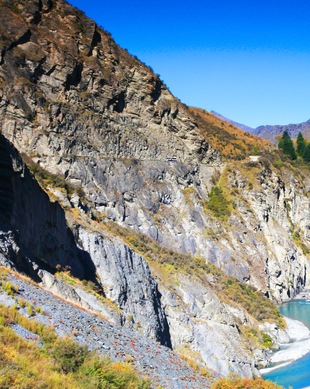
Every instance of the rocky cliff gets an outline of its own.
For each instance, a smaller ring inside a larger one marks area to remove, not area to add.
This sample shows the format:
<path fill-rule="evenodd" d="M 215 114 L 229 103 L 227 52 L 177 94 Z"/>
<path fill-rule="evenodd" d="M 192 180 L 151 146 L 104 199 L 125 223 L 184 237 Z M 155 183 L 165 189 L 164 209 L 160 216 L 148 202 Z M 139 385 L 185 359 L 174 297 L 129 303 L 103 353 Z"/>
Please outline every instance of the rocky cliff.
<path fill-rule="evenodd" d="M 310 219 L 308 195 L 310 180 L 308 172 L 301 174 L 291 166 L 276 162 L 278 156 L 271 152 L 257 162 L 246 161 L 221 164 L 220 154 L 209 144 L 201 121 L 173 96 L 151 69 L 119 47 L 108 33 L 78 10 L 61 0 L 24 1 L 12 2 L 4 0 L 0 2 L 1 33 L 0 94 L 1 156 L 0 165 L 1 263 L 26 272 L 43 285 L 64 297 L 104 313 L 108 319 L 138 331 L 225 374 L 230 371 L 247 376 L 258 373 L 258 363 L 267 364 L 268 358 L 259 329 L 260 322 L 268 320 L 282 325 L 275 307 L 270 301 L 283 301 L 292 297 L 308 283 L 309 228 Z M 101 300 L 96 302 L 60 286 L 52 276 L 61 270 L 86 282 L 91 282 L 101 289 Z"/>
<path fill-rule="evenodd" d="M 51 290 L 57 293 L 64 294 L 67 299 L 67 292 L 58 286 L 48 278 L 46 271 L 54 273 L 56 267 L 69 268 L 71 274 L 83 279 L 96 280 L 98 277 L 100 286 L 105 289 L 104 295 L 114 301 L 122 311 L 122 316 L 107 313 L 113 319 L 124 324 L 128 321 L 130 326 L 129 316 L 133 317 L 146 334 L 166 345 L 171 346 L 169 330 L 157 286 L 144 259 L 121 242 L 109 235 L 92 231 L 88 226 L 87 230 L 80 226 L 70 229 L 63 210 L 57 202 L 50 202 L 47 195 L 40 187 L 22 161 L 14 147 L 0 135 L 1 158 L 0 162 L 1 172 L 6 179 L 1 181 L 2 204 L 6 205 L 1 209 L 1 226 L 0 247 L 2 254 L 1 263 L 17 269 L 31 275 L 36 281 L 40 281 Z M 6 206 L 9 199 L 11 204 Z"/>

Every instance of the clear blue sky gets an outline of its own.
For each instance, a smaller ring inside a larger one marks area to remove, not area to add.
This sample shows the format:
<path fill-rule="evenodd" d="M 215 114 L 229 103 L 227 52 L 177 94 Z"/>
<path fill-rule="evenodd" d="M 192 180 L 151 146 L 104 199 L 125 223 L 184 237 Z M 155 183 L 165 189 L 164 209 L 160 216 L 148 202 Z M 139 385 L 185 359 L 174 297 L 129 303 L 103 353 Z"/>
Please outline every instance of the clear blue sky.
<path fill-rule="evenodd" d="M 71 4 L 83 10 L 86 14 L 111 33 L 117 43 L 151 67 L 167 85 L 175 96 L 188 105 L 216 111 L 231 119 L 253 127 L 264 124 L 281 124 L 298 123 L 310 119 L 310 32 L 309 28 L 310 0 L 234 0 L 193 1 L 113 0 L 68 0 Z"/>

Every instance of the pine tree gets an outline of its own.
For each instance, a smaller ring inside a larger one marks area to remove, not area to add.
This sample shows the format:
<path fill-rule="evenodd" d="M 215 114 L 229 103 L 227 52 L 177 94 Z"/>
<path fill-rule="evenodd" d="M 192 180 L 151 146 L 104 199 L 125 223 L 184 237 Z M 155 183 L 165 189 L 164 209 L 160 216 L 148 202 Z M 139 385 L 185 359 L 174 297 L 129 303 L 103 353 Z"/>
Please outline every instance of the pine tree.
<path fill-rule="evenodd" d="M 299 132 L 297 139 L 297 153 L 301 156 L 303 156 L 305 150 L 306 144 L 305 140 L 301 132 Z"/>
<path fill-rule="evenodd" d="M 289 133 L 288 135 L 288 131 L 284 131 L 282 138 L 280 139 L 278 147 L 282 150 L 284 154 L 289 155 L 292 160 L 293 160 L 297 159 L 297 155 L 295 150 L 293 142 L 291 139 Z"/>
<path fill-rule="evenodd" d="M 282 137 L 279 141 L 278 146 L 278 148 L 282 150 L 283 152 L 284 145 L 284 141 Z"/>
<path fill-rule="evenodd" d="M 305 148 L 304 153 L 302 157 L 303 157 L 304 161 L 309 162 L 310 162 L 310 143 L 308 143 Z"/>

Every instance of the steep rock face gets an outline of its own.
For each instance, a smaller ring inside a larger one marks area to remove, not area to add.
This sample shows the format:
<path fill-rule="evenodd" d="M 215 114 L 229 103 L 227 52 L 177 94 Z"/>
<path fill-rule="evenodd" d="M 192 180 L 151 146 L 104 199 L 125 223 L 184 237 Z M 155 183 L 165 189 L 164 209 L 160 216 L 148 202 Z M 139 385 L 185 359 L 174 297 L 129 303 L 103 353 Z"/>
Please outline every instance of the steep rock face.
<path fill-rule="evenodd" d="M 15 145 L 20 152 L 24 152 L 40 165 L 55 174 L 63 176 L 74 185 L 82 185 L 92 209 L 112 220 L 145 233 L 163 243 L 182 250 L 193 252 L 197 251 L 197 244 L 186 227 L 188 220 L 180 221 L 176 226 L 167 224 L 167 228 L 158 227 L 156 217 L 159 207 L 184 200 L 179 191 L 193 184 L 200 185 L 200 189 L 207 197 L 207 192 L 200 181 L 206 176 L 210 179 L 214 169 L 207 166 L 220 164 L 220 154 L 208 144 L 190 111 L 170 94 L 168 89 L 152 71 L 114 43 L 110 36 L 82 13 L 62 1 L 34 2 L 30 5 L 22 1 L 13 4 L 4 0 L 1 4 L 3 22 L 2 59 L 0 73 L 3 83 L 0 93 L 0 109 L 2 133 Z M 166 159 L 173 156 L 178 160 L 176 168 Z M 167 230 L 177 231 L 177 240 L 173 235 L 166 238 Z M 197 222 L 201 225 L 201 216 L 197 215 Z M 177 184 L 170 188 L 170 181 Z"/>
<path fill-rule="evenodd" d="M 249 180 L 240 170 L 228 174 L 229 187 L 243 190 L 243 201 L 238 200 L 238 208 L 242 218 L 241 232 L 235 233 L 239 247 L 243 246 L 252 257 L 253 269 L 251 273 L 252 278 L 258 288 L 272 294 L 279 301 L 287 300 L 292 297 L 302 289 L 308 282 L 309 262 L 300 242 L 294 241 L 293 237 L 296 233 L 302 235 L 302 240 L 305 249 L 309 244 L 307 235 L 309 220 L 309 201 L 300 180 L 286 170 L 280 175 L 268 167 L 256 171 L 256 188 L 250 189 L 248 184 Z M 264 271 L 266 276 L 262 277 Z"/>
<path fill-rule="evenodd" d="M 292 297 L 302 289 L 309 281 L 308 277 L 309 267 L 308 259 L 304 254 L 302 249 L 298 247 L 292 238 L 292 230 L 301 228 L 301 234 L 304 235 L 306 245 L 310 244 L 306 234 L 309 229 L 309 201 L 302 189 L 299 182 L 291 175 L 282 178 L 287 180 L 286 182 L 269 169 L 267 169 L 260 174 L 260 180 L 262 187 L 261 191 L 250 198 L 250 202 L 259 222 L 267 243 L 266 271 L 270 288 L 274 296 L 279 300 L 284 300 Z M 255 203 L 252 201 L 254 196 Z"/>
<path fill-rule="evenodd" d="M 145 259 L 114 237 L 98 229 L 88 221 L 84 223 L 69 213 L 65 216 L 64 212 L 57 203 L 51 203 L 32 176 L 14 148 L 8 141 L 1 137 L 2 156 L 1 171 L 8 179 L 2 181 L 2 195 L 4 200 L 11 198 L 11 213 L 2 213 L 2 219 L 6 216 L 7 228 L 1 232 L 1 264 L 25 270 L 34 275 L 43 286 L 58 295 L 82 306 L 105 315 L 108 319 L 134 329 L 138 329 L 148 336 L 156 339 L 162 343 L 175 349 L 185 349 L 195 353 L 209 366 L 225 374 L 229 371 L 248 376 L 257 373 L 255 358 L 249 350 L 244 349 L 238 330 L 239 316 L 244 317 L 242 312 L 236 316 L 232 309 L 225 306 L 207 284 L 184 276 L 179 279 L 179 286 L 173 291 L 162 284 L 159 290 Z M 120 311 L 114 312 L 88 296 L 79 288 L 68 286 L 40 267 L 52 270 L 58 264 L 72 267 L 72 271 L 81 277 L 90 275 L 91 269 L 85 259 L 89 259 L 104 291 L 104 295 L 117 305 Z M 52 239 L 56 247 L 68 248 L 69 251 L 53 251 L 50 259 L 48 246 Z M 27 237 L 27 230 L 33 231 L 33 238 L 37 243 L 37 252 Z M 59 208 L 59 216 L 55 219 L 55 207 Z M 251 321 L 243 318 L 243 322 L 251 325 Z M 62 224 L 70 227 L 63 231 Z M 54 239 L 62 239 L 62 245 Z M 46 236 L 54 237 L 45 241 Z M 80 275 L 76 272 L 75 268 L 80 270 Z M 17 237 L 25 235 L 19 241 Z M 40 203 L 40 208 L 35 207 Z M 35 215 L 41 210 L 40 215 Z"/>
<path fill-rule="evenodd" d="M 118 305 L 118 306 L 127 317 L 127 320 L 136 324 L 142 329 L 144 334 L 159 341 L 166 346 L 171 347 L 171 343 L 168 324 L 161 302 L 160 295 L 157 285 L 151 274 L 147 263 L 144 258 L 134 252 L 128 247 L 116 239 L 96 233 L 90 233 L 82 229 L 79 230 L 78 239 L 84 250 L 89 253 L 96 267 L 96 271 L 101 282 L 104 287 L 105 295 Z"/>
<path fill-rule="evenodd" d="M 95 269 L 87 259 L 83 252 L 76 247 L 72 233 L 67 229 L 64 212 L 58 203 L 51 203 L 47 194 L 43 192 L 40 187 L 23 162 L 16 149 L 0 134 L 0 141 L 1 159 L 0 164 L 2 176 L 5 176 L 5 180 L 1 179 L 1 204 L 5 205 L 1 209 L 1 221 L 3 233 L 3 237 L 13 237 L 6 242 L 15 241 L 22 250 L 23 256 L 28 257 L 30 262 L 32 257 L 38 260 L 43 259 L 55 268 L 58 263 L 62 266 L 68 265 L 72 267 L 75 274 L 83 278 L 88 271 Z M 8 247 L 4 253 L 10 254 Z M 26 262 L 22 262 L 20 266 L 26 266 Z M 15 251 L 18 255 L 17 247 L 11 254 Z"/>
<path fill-rule="evenodd" d="M 1 10 L 4 21 L 2 32 L 2 60 L 0 72 L 3 81 L 2 98 L 2 131 L 22 151 L 31 151 L 49 156 L 56 155 L 74 154 L 82 157 L 92 155 L 98 157 L 103 155 L 111 157 L 167 160 L 168 156 L 175 155 L 182 161 L 219 162 L 219 154 L 209 146 L 187 109 L 174 98 L 167 88 L 151 70 L 117 46 L 110 36 L 80 11 L 59 0 L 48 2 L 48 6 L 34 1 L 31 6 L 22 1 L 14 3 L 14 8 L 10 2 L 3 1 Z"/>
<path fill-rule="evenodd" d="M 234 310 L 231 306 L 224 304 L 212 290 L 207 285 L 192 278 L 181 276 L 178 281 L 173 291 L 163 288 L 162 294 L 170 330 L 173 348 L 182 351 L 191 350 L 192 353 L 199 355 L 206 365 L 225 376 L 230 372 L 243 376 L 253 377 L 253 374 L 259 375 L 257 368 L 257 359 L 249 349 L 244 347 L 244 339 L 241 338 L 238 327 L 242 321 L 243 325 L 251 325 L 251 319 L 246 316 L 243 311 Z M 261 356 L 265 363 L 269 359 L 262 352 Z"/>
<path fill-rule="evenodd" d="M 25 165 L 14 147 L 0 135 L 0 147 L 1 153 L 0 168 L 1 174 L 5 179 L 1 180 L 0 194 L 4 204 L 10 205 L 1 208 L 0 245 L 1 255 L 0 259 L 1 264 L 27 272 L 49 289 L 74 302 L 80 302 L 81 297 L 76 297 L 76 292 L 63 286 L 59 288 L 59 281 L 48 278 L 46 270 L 42 271 L 41 268 L 54 272 L 57 264 L 64 268 L 69 267 L 72 274 L 82 278 L 95 279 L 97 273 L 101 285 L 106 292 L 105 296 L 111 299 L 122 311 L 120 322 L 127 325 L 138 324 L 147 335 L 170 347 L 171 343 L 166 317 L 162 307 L 157 285 L 152 276 L 146 261 L 117 239 L 102 233 L 93 233 L 81 228 L 77 230 L 73 226 L 71 231 L 68 227 L 64 211 L 57 202 L 51 203 L 47 194 L 42 190 Z M 108 318 L 116 316 L 108 312 Z M 92 306 L 86 302 L 87 309 Z"/>
<path fill-rule="evenodd" d="M 79 285 L 70 285 L 52 274 L 45 270 L 40 269 L 38 272 L 38 276 L 40 279 L 39 285 L 43 288 L 67 301 L 94 313 L 102 315 L 105 319 L 109 321 L 117 324 L 122 325 L 123 318 L 121 313 L 105 304 L 96 296 L 86 291 Z"/>

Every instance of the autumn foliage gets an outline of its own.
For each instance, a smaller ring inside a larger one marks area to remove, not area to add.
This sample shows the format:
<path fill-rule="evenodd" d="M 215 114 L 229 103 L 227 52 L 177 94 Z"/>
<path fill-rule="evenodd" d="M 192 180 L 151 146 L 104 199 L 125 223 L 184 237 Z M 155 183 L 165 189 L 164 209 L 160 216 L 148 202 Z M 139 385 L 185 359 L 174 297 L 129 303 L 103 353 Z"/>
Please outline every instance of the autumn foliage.
<path fill-rule="evenodd" d="M 235 378 L 223 378 L 213 384 L 211 389 L 283 389 L 283 387 L 279 386 L 274 383 L 269 381 L 265 381 L 264 379 L 260 378 L 254 379 L 234 377 Z"/>
<path fill-rule="evenodd" d="M 248 155 L 259 154 L 263 154 L 267 151 L 272 151 L 275 147 L 271 142 L 244 131 L 205 110 L 199 108 L 189 107 L 190 112 L 191 112 L 196 120 L 197 124 L 208 141 L 212 146 L 221 152 L 223 158 L 227 160 L 244 160 Z"/>

